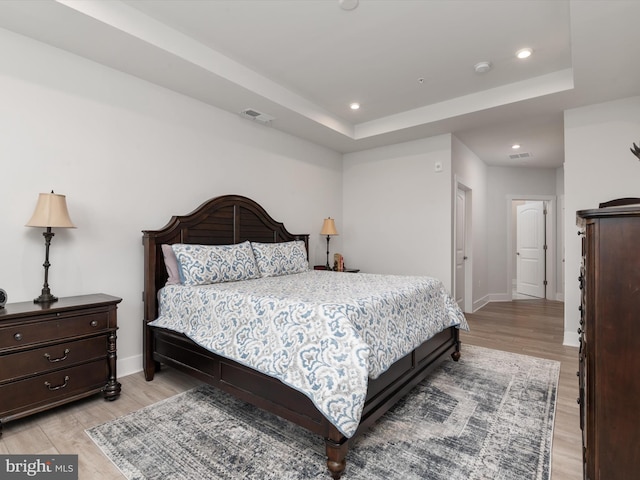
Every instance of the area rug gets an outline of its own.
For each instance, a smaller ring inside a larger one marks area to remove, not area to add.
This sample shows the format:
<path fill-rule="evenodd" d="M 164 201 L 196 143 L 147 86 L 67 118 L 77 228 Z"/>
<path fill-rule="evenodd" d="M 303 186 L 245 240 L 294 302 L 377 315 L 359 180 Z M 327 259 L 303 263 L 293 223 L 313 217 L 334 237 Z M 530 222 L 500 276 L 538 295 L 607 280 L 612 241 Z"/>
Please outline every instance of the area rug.
<path fill-rule="evenodd" d="M 447 360 L 363 435 L 358 437 L 349 451 L 343 480 L 476 480 L 481 479 L 524 480 L 549 480 L 551 447 L 560 362 L 471 346 L 464 346 L 460 362 Z M 330 478 L 326 467 L 323 439 L 208 386 L 201 386 L 86 431 L 127 479 L 148 480 L 317 480 Z"/>

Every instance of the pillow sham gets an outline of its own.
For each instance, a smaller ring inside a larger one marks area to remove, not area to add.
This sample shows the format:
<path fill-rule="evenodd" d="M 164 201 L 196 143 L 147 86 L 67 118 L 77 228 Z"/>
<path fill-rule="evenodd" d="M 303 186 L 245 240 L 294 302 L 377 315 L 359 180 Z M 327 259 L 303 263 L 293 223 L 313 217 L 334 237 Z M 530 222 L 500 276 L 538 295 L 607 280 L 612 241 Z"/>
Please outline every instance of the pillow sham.
<path fill-rule="evenodd" d="M 181 283 L 192 286 L 252 279 L 261 277 L 256 262 L 250 242 L 246 241 L 242 243 L 229 245 L 208 245 L 174 244 L 172 248 L 178 261 Z"/>
<path fill-rule="evenodd" d="M 264 277 L 284 275 L 303 272 L 309 269 L 305 245 L 303 241 L 289 241 L 291 242 L 271 243 L 250 242 L 260 274 Z"/>
<path fill-rule="evenodd" d="M 171 245 L 167 244 L 162 244 L 161 246 L 164 258 L 164 262 L 168 276 L 168 278 L 165 285 L 179 284 L 181 283 L 178 262 L 175 254 L 173 250 Z"/>

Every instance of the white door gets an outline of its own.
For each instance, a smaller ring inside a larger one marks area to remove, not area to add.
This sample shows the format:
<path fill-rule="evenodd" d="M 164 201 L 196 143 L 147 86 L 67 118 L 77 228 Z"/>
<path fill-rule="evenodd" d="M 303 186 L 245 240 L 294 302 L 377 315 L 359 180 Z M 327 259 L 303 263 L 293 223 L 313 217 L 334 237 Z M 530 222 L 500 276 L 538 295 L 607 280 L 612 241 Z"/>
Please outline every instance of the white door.
<path fill-rule="evenodd" d="M 466 258 L 465 239 L 465 208 L 466 196 L 464 190 L 458 188 L 456 193 L 455 216 L 455 284 L 455 299 L 459 307 L 464 310 L 465 288 L 465 262 Z"/>
<path fill-rule="evenodd" d="M 516 289 L 518 293 L 541 298 L 545 298 L 545 249 L 545 229 L 544 204 L 541 200 L 517 206 L 516 253 L 516 267 L 517 285 Z"/>

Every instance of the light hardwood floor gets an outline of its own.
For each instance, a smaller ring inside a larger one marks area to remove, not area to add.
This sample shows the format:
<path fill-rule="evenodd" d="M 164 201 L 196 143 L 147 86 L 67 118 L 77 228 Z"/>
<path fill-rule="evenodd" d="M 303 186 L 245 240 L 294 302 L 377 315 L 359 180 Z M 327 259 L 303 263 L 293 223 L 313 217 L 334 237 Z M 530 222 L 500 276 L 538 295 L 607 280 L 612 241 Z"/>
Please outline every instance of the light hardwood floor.
<path fill-rule="evenodd" d="M 467 314 L 471 332 L 462 332 L 463 352 L 465 343 L 561 361 L 561 367 L 552 452 L 552 480 L 577 480 L 582 478 L 580 450 L 581 444 L 577 402 L 577 349 L 563 346 L 563 303 L 541 300 L 520 300 L 513 302 L 489 304 L 474 314 Z M 120 378 L 123 388 L 121 397 L 116 401 L 108 402 L 97 396 L 46 412 L 5 424 L 0 443 L 0 454 L 13 453 L 23 454 L 62 453 L 79 455 L 79 480 L 120 480 L 124 478 L 85 434 L 83 430 L 131 412 L 196 386 L 200 383 L 174 370 L 165 367 L 152 382 L 145 382 L 142 372 Z"/>

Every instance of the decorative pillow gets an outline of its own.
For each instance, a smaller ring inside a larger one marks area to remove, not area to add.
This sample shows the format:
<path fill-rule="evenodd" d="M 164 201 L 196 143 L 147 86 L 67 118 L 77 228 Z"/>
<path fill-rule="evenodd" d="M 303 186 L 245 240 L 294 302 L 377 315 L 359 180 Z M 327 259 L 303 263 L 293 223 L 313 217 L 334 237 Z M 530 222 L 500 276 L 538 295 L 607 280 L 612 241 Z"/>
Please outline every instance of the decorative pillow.
<path fill-rule="evenodd" d="M 175 254 L 171 246 L 171 245 L 165 244 L 161 245 L 164 258 L 164 261 L 168 277 L 166 285 L 179 284 L 181 283 L 178 262 Z"/>
<path fill-rule="evenodd" d="M 305 245 L 303 241 L 290 241 L 292 242 L 272 243 L 261 243 L 253 242 L 251 243 L 258 267 L 260 272 L 263 277 L 284 275 L 303 272 L 309 270 Z"/>
<path fill-rule="evenodd" d="M 247 241 L 239 244 L 227 245 L 208 245 L 174 244 L 172 248 L 178 261 L 181 283 L 188 285 L 201 285 L 251 279 L 260 277 L 260 275 L 250 243 Z"/>

